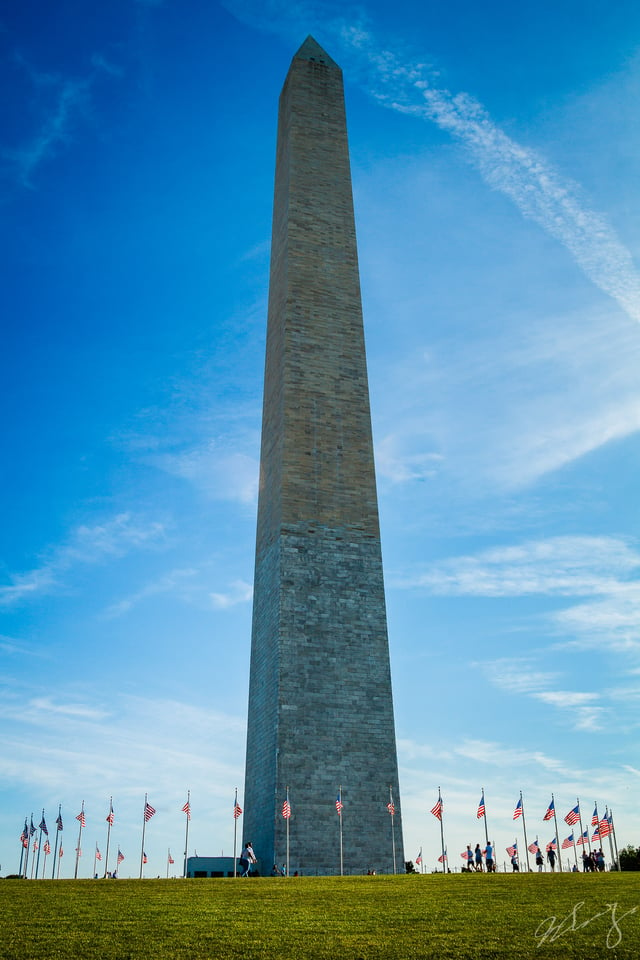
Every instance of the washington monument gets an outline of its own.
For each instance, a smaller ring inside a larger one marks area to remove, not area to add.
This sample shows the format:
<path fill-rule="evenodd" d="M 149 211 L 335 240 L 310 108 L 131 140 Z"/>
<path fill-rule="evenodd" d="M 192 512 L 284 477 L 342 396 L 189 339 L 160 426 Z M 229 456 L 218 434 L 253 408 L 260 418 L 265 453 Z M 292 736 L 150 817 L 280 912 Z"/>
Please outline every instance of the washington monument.
<path fill-rule="evenodd" d="M 352 190 L 341 69 L 310 36 L 294 56 L 280 97 L 273 222 L 256 553 L 245 791 L 244 839 L 252 841 L 263 871 L 283 862 L 290 850 L 290 869 L 306 875 L 404 871 L 397 763 L 382 565 Z M 283 816 L 283 805 L 288 796 L 291 817 Z"/>

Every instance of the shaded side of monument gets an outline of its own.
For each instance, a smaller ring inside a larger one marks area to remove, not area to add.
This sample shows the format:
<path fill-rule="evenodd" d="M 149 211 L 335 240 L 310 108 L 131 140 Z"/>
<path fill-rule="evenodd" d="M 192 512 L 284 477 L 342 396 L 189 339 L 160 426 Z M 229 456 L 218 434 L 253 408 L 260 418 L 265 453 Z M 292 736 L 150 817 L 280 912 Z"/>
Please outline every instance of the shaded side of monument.
<path fill-rule="evenodd" d="M 251 840 L 264 872 L 286 860 L 287 822 L 281 811 L 288 789 L 290 870 L 306 874 L 339 874 L 341 838 L 344 873 L 390 872 L 403 870 L 402 831 L 384 590 L 360 288 L 342 76 L 342 71 L 310 36 L 294 57 L 280 98 L 275 187 L 256 553 L 244 812 L 244 840 Z M 335 802 L 340 788 L 343 807 L 340 821 Z M 390 792 L 396 805 L 393 818 L 388 809 Z"/>

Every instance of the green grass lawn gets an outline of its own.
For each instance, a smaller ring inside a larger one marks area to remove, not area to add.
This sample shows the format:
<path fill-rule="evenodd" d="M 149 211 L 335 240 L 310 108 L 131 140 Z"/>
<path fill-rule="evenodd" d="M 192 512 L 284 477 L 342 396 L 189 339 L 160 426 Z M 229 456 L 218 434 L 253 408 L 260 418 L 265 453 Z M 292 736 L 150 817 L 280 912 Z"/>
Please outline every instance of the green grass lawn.
<path fill-rule="evenodd" d="M 80 881 L 0 881 L 0 957 L 15 960 L 98 958 L 105 960 L 215 960 L 219 958 L 277 958 L 301 960 L 375 960 L 379 958 L 581 958 L 640 958 L 640 874 L 447 875 L 308 878 Z"/>

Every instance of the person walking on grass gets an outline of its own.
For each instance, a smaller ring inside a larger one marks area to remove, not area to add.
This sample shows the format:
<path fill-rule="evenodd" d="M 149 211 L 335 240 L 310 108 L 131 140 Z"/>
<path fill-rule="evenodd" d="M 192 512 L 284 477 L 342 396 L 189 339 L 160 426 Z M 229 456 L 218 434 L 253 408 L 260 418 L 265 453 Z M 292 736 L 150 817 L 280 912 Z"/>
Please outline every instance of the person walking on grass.
<path fill-rule="evenodd" d="M 247 841 L 241 853 L 239 863 L 241 872 L 239 876 L 244 877 L 249 876 L 250 865 L 257 862 L 257 858 L 256 858 L 253 850 L 251 841 Z"/>

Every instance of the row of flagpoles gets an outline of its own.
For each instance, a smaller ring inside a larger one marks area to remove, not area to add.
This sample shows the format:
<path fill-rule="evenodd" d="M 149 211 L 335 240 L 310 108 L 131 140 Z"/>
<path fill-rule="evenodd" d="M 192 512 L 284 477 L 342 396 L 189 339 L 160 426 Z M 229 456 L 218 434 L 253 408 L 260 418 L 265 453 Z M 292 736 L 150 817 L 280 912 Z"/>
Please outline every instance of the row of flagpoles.
<path fill-rule="evenodd" d="M 561 850 L 573 849 L 577 867 L 577 845 L 588 846 L 589 855 L 592 851 L 592 844 L 601 844 L 605 838 L 609 837 L 611 860 L 617 864 L 617 869 L 621 870 L 612 811 L 607 805 L 603 818 L 599 816 L 596 802 L 591 820 L 584 830 L 579 797 L 575 805 L 565 816 L 564 820 L 569 826 L 580 825 L 580 835 L 576 841 L 573 832 L 561 843 Z M 540 850 L 538 839 L 529 845 L 527 838 L 525 812 L 522 792 L 521 790 L 513 814 L 513 820 L 521 819 L 523 830 L 527 870 L 530 870 L 529 853 L 536 854 Z M 441 851 L 438 862 L 443 864 L 443 871 L 447 870 L 448 860 L 444 836 L 444 804 L 439 787 L 437 800 L 430 812 L 440 821 Z M 542 818 L 542 822 L 554 821 L 555 836 L 546 846 L 546 852 L 558 850 L 558 839 L 559 833 L 554 796 L 552 792 L 550 802 Z M 486 843 L 489 847 L 489 838 L 484 787 L 482 792 L 476 816 L 484 821 Z M 510 857 L 518 857 L 517 839 L 506 850 Z M 421 850 L 415 862 L 422 863 Z M 589 826 L 595 827 L 592 836 L 589 835 Z M 562 860 L 558 857 L 559 867 L 562 872 Z M 461 853 L 461 857 L 467 859 L 467 853 Z"/>
<path fill-rule="evenodd" d="M 620 866 L 612 812 L 607 806 L 604 816 L 600 818 L 596 802 L 590 825 L 596 827 L 591 838 L 583 826 L 579 798 L 574 806 L 563 819 L 569 826 L 580 825 L 580 837 L 574 841 L 573 831 L 560 845 L 563 850 L 573 848 L 577 866 L 577 845 L 587 845 L 591 854 L 591 843 L 601 843 L 608 835 L 611 851 L 611 859 Z M 28 878 L 29 856 L 31 839 L 39 829 L 39 838 L 33 841 L 33 859 L 31 865 L 31 878 L 38 878 L 41 848 L 44 853 L 42 877 L 46 875 L 46 857 L 52 853 L 44 811 L 38 828 L 34 827 L 32 814 L 29 826 L 26 817 L 21 837 L 20 875 Z M 444 831 L 444 802 L 439 787 L 437 802 L 430 811 L 440 822 L 441 855 L 437 858 L 446 872 L 448 861 Z M 526 861 L 529 870 L 529 852 L 536 854 L 539 848 L 538 839 L 530 845 L 527 840 L 525 811 L 522 790 L 514 809 L 513 820 L 521 819 L 523 830 Z M 56 822 L 55 844 L 53 859 L 52 879 L 59 878 L 61 860 L 64 854 L 61 836 L 63 828 L 60 806 Z M 139 875 L 142 879 L 147 858 L 145 852 L 145 834 L 147 824 L 156 813 L 145 794 L 142 822 L 142 837 Z M 343 875 L 343 828 L 342 815 L 344 806 L 341 785 L 336 796 L 335 807 L 338 819 L 340 874 Z M 281 812 L 286 824 L 286 875 L 289 875 L 290 846 L 289 841 L 289 821 L 292 815 L 292 807 L 287 786 Z M 78 874 L 79 861 L 82 854 L 82 832 L 86 825 L 84 800 L 80 812 L 76 817 L 79 827 L 75 856 L 74 880 Z M 106 819 L 107 833 L 103 876 L 108 877 L 111 832 L 115 818 L 112 797 Z M 554 819 L 555 838 L 546 845 L 546 850 L 557 850 L 558 827 L 554 794 L 542 818 L 543 823 Z M 391 832 L 393 872 L 397 873 L 394 820 L 395 806 L 391 785 L 386 806 L 391 818 Z M 191 815 L 190 790 L 181 810 L 186 816 L 183 877 L 187 875 L 188 832 Z M 238 802 L 238 792 L 236 787 L 233 809 L 234 829 L 233 851 L 234 875 L 236 877 L 237 823 L 243 811 Z M 484 819 L 486 846 L 490 845 L 484 787 L 477 811 L 477 819 Z M 96 842 L 93 874 L 97 876 L 96 865 L 104 860 Z M 517 838 L 513 845 L 505 849 L 510 856 L 517 856 Z M 116 871 L 125 858 L 118 846 Z M 170 865 L 175 863 L 169 848 L 167 860 L 167 877 Z M 422 850 L 415 863 L 422 864 Z M 42 846 L 43 834 L 47 838 Z M 561 857 L 558 864 L 562 871 Z"/>
<path fill-rule="evenodd" d="M 29 825 L 26 818 L 20 838 L 21 848 L 19 875 L 28 878 L 30 846 L 32 846 L 33 855 L 30 879 L 39 878 L 40 851 L 44 852 L 42 877 L 46 877 L 46 857 L 52 853 L 44 809 L 37 829 L 34 825 L 32 813 Z M 62 858 L 65 854 L 61 835 L 63 831 L 63 822 L 60 805 L 55 823 L 56 827 L 51 879 L 59 879 Z M 142 823 L 142 839 L 140 859 L 140 878 L 142 878 L 144 866 L 148 861 L 145 851 L 145 836 L 146 826 L 156 812 L 145 793 Z M 86 826 L 86 816 L 83 800 L 80 812 L 75 818 L 80 823 L 75 851 L 74 879 L 77 879 L 80 859 L 82 855 L 82 833 Z M 104 877 L 109 875 L 109 862 L 111 833 L 115 818 L 112 798 L 110 798 L 109 811 L 106 817 L 107 829 L 106 846 L 104 860 Z M 186 864 L 188 844 L 188 830 L 191 813 L 190 798 L 188 793 L 187 801 L 181 810 L 186 814 L 186 826 L 184 871 L 186 876 Z M 97 864 L 104 859 L 96 842 L 94 856 L 93 875 L 97 876 Z M 119 847 L 116 858 L 116 871 L 125 858 Z M 169 867 L 175 863 L 169 848 L 167 862 L 167 876 Z M 38 839 L 30 840 L 39 831 Z M 46 839 L 43 846 L 42 840 L 43 833 Z"/>
<path fill-rule="evenodd" d="M 28 877 L 31 838 L 40 830 L 39 838 L 33 841 L 33 858 L 31 868 L 31 879 L 39 877 L 40 851 L 44 850 L 42 877 L 46 876 L 46 858 L 51 852 L 48 830 L 43 809 L 39 828 L 34 827 L 32 814 L 29 826 L 27 817 L 20 837 L 21 849 L 19 875 Z M 109 863 L 111 832 L 115 819 L 112 797 L 109 799 L 109 811 L 106 818 L 107 828 L 106 846 L 104 860 L 97 844 L 95 848 L 93 876 L 97 876 L 97 862 L 104 863 L 103 878 L 109 876 Z M 61 837 L 63 823 L 60 806 L 56 821 L 55 846 L 53 857 L 52 879 L 59 879 L 61 861 L 64 851 Z M 142 879 L 147 858 L 145 852 L 145 838 L 146 826 L 156 812 L 145 795 L 142 822 L 142 836 L 139 875 Z M 338 823 L 340 874 L 344 874 L 342 814 L 344 806 L 342 799 L 342 787 L 339 786 L 335 803 Z M 290 849 L 289 838 L 289 822 L 292 815 L 288 786 L 281 810 L 286 826 L 286 875 L 289 876 Z M 87 824 L 83 800 L 80 813 L 74 818 L 80 823 L 75 853 L 74 880 L 78 875 L 79 860 L 82 855 L 82 833 Z M 237 823 L 243 812 L 238 800 L 238 792 L 236 787 L 233 808 L 234 832 L 233 847 L 234 876 L 237 876 Z M 396 873 L 396 851 L 394 821 L 395 807 L 391 785 L 386 808 L 391 817 L 391 829 L 393 872 Z M 187 800 L 181 809 L 186 818 L 183 876 L 187 876 L 187 857 L 189 824 L 191 817 L 190 791 L 188 791 Z M 116 871 L 125 858 L 119 846 L 116 861 Z M 170 865 L 175 863 L 169 848 L 167 862 L 167 877 Z M 47 837 L 42 847 L 43 834 Z"/>

